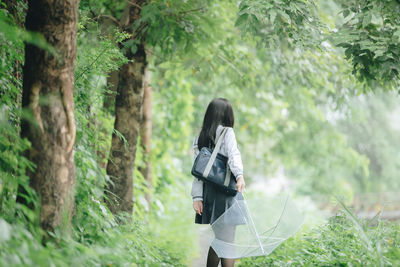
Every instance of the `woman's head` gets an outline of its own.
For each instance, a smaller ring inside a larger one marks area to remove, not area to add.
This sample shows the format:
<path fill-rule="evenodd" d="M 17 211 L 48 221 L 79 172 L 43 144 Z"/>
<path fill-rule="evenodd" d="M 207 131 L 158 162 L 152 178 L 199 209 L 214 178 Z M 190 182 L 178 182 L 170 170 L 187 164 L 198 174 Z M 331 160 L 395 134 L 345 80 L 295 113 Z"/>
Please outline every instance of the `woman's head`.
<path fill-rule="evenodd" d="M 222 125 L 228 127 L 234 127 L 234 115 L 231 103 L 227 99 L 223 98 L 214 98 L 209 104 L 206 111 L 198 141 L 198 146 L 200 150 L 203 147 L 213 147 L 215 144 L 215 135 L 218 125 Z"/>

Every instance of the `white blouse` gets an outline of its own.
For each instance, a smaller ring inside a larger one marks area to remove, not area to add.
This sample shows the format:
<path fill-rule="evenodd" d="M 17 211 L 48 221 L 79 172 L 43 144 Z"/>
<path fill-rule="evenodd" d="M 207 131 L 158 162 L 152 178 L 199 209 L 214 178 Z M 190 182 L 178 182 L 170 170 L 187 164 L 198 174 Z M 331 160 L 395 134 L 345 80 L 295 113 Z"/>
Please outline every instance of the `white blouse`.
<path fill-rule="evenodd" d="M 228 164 L 231 171 L 234 174 L 235 178 L 243 174 L 243 166 L 240 152 L 237 146 L 237 142 L 233 128 L 227 126 L 227 131 L 223 140 L 221 146 L 219 153 L 227 157 L 228 157 Z M 203 192 L 203 181 L 195 177 L 194 178 L 192 184 L 191 195 L 194 200 L 203 200 L 202 194 Z M 197 136 L 193 143 L 194 155 L 194 160 L 199 153 L 198 145 L 197 144 L 198 138 Z M 220 124 L 216 131 L 216 135 L 219 135 L 223 128 Z"/>

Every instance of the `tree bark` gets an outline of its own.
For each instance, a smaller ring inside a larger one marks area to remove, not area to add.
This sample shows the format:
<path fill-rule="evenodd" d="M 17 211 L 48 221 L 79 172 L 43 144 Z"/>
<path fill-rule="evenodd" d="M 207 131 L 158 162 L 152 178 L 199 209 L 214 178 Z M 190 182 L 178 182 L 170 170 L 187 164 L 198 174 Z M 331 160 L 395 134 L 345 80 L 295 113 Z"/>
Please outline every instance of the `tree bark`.
<path fill-rule="evenodd" d="M 140 169 L 141 172 L 147 183 L 148 188 L 150 192 L 152 187 L 151 166 L 150 156 L 151 150 L 152 121 L 152 89 L 150 85 L 150 73 L 147 68 L 145 72 L 144 86 L 143 109 L 143 114 L 140 133 L 141 139 L 141 145 L 143 150 L 145 165 L 145 167 Z M 145 197 L 150 209 L 150 201 L 151 203 L 150 193 L 146 193 Z"/>
<path fill-rule="evenodd" d="M 115 107 L 115 102 L 116 94 L 119 82 L 119 71 L 116 70 L 116 71 L 111 72 L 107 78 L 108 91 L 105 93 L 104 98 L 103 106 L 106 110 L 111 112 L 112 114 L 111 109 L 113 107 Z"/>
<path fill-rule="evenodd" d="M 34 172 L 28 171 L 31 186 L 38 194 L 41 201 L 40 224 L 43 229 L 51 231 L 62 224 L 64 216 L 71 219 L 74 199 L 73 188 L 75 182 L 74 147 L 76 129 L 74 115 L 73 97 L 74 79 L 74 71 L 76 51 L 76 42 L 79 0 L 64 1 L 60 0 L 30 0 L 28 4 L 28 10 L 26 20 L 26 30 L 41 33 L 52 47 L 58 52 L 54 54 L 29 44 L 25 44 L 25 64 L 23 70 L 23 87 L 22 106 L 31 113 L 31 119 L 23 119 L 21 135 L 29 140 L 32 145 L 26 156 L 37 165 Z"/>
<path fill-rule="evenodd" d="M 109 208 L 113 213 L 124 212 L 131 214 L 133 209 L 133 175 L 135 156 L 142 114 L 143 94 L 143 78 L 145 69 L 147 64 L 144 39 L 137 46 L 137 50 L 133 54 L 132 49 L 126 49 L 125 56 L 131 61 L 122 66 L 119 73 L 119 80 L 117 90 L 117 95 L 115 101 L 115 118 L 114 129 L 122 134 L 125 140 L 121 139 L 117 134 L 113 133 L 109 159 L 106 169 L 112 183 L 108 184 L 106 188 L 106 201 Z M 127 32 L 133 33 L 132 29 L 134 21 L 140 18 L 141 7 L 145 1 L 128 1 L 127 6 L 121 19 L 121 24 Z M 136 38 L 133 34 L 132 38 Z"/>

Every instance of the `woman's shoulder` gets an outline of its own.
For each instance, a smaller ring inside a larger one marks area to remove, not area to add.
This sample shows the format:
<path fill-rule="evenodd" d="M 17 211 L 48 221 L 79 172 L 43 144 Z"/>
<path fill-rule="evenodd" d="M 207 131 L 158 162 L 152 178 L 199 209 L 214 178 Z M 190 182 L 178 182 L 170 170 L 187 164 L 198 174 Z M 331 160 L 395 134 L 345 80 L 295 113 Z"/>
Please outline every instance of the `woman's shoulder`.
<path fill-rule="evenodd" d="M 236 139 L 234 131 L 232 127 L 229 127 L 220 125 L 217 127 L 217 131 L 216 134 L 219 135 L 220 135 L 222 130 L 225 129 L 225 132 L 224 137 L 225 143 L 228 142 L 229 142 L 234 139 Z"/>
<path fill-rule="evenodd" d="M 232 127 L 225 126 L 219 125 L 218 126 L 216 131 L 218 135 L 223 129 L 226 129 L 226 134 L 233 133 L 234 131 Z"/>
<path fill-rule="evenodd" d="M 224 129 L 226 129 L 227 132 L 232 131 L 233 131 L 233 128 L 232 127 L 224 126 L 220 124 L 217 126 L 216 132 L 217 130 L 217 133 Z"/>

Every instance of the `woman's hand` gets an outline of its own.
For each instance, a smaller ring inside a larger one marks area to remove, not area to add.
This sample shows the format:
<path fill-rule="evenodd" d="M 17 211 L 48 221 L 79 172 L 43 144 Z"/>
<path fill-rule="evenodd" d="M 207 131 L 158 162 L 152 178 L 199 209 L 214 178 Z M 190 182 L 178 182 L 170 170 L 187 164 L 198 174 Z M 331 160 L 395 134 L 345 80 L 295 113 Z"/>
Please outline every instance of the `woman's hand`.
<path fill-rule="evenodd" d="M 200 215 L 202 215 L 203 207 L 202 201 L 200 200 L 196 200 L 198 201 L 193 201 L 193 207 L 196 213 Z"/>
<path fill-rule="evenodd" d="M 243 176 L 239 176 L 237 179 L 236 183 L 236 187 L 238 191 L 239 192 L 243 192 L 245 188 L 245 184 Z"/>

